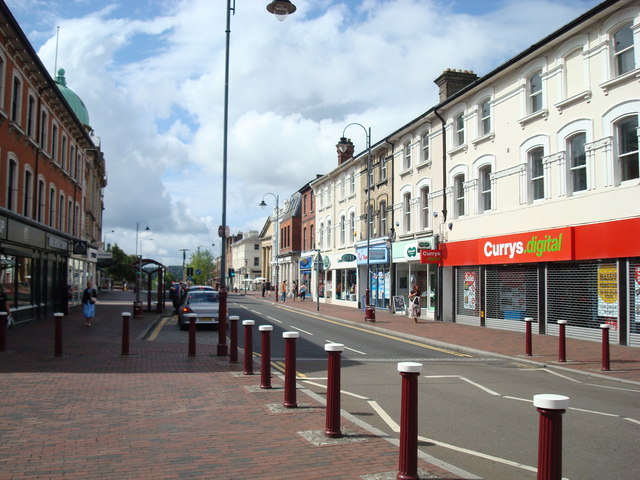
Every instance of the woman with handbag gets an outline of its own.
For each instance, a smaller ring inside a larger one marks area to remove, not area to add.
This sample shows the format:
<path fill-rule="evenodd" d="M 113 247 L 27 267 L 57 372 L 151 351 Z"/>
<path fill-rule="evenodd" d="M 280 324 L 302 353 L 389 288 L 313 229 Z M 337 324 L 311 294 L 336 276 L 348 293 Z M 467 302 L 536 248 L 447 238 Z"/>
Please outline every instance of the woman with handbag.
<path fill-rule="evenodd" d="M 91 322 L 95 314 L 95 304 L 97 301 L 97 293 L 93 286 L 93 282 L 89 281 L 87 283 L 87 288 L 83 292 L 82 302 L 83 306 L 83 314 L 85 318 L 84 326 L 91 326 Z"/>
<path fill-rule="evenodd" d="M 413 288 L 408 297 L 410 304 L 409 315 L 414 319 L 414 323 L 418 323 L 418 318 L 421 313 L 420 301 L 421 293 L 416 283 Z"/>

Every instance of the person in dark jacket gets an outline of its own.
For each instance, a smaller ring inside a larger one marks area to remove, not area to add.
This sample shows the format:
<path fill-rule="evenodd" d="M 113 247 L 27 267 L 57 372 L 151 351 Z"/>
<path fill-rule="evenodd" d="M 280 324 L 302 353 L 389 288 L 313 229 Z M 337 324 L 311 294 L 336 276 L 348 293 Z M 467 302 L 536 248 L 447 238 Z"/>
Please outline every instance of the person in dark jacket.
<path fill-rule="evenodd" d="M 97 293 L 93 285 L 93 282 L 89 281 L 87 283 L 87 288 L 83 292 L 82 302 L 83 306 L 83 315 L 85 318 L 84 326 L 91 326 L 92 319 L 95 317 L 95 304 L 97 300 Z"/>

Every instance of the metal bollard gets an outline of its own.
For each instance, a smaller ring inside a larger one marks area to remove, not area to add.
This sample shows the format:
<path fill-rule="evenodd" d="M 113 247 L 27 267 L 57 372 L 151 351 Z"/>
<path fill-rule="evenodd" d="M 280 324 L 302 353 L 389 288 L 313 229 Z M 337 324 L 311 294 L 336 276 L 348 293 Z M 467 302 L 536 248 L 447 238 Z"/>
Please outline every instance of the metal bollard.
<path fill-rule="evenodd" d="M 129 348 L 130 326 L 130 321 L 131 313 L 127 312 L 122 312 L 122 342 L 121 355 L 129 355 Z"/>
<path fill-rule="evenodd" d="M 538 458 L 537 475 L 537 480 L 560 480 L 562 472 L 562 417 L 569 405 L 569 397 L 552 394 L 539 394 L 533 396 L 533 403 L 540 415 L 539 424 Z"/>
<path fill-rule="evenodd" d="M 296 341 L 299 336 L 299 332 L 291 331 L 283 332 L 283 337 L 285 340 L 285 374 L 284 397 L 284 408 L 297 408 L 296 393 Z"/>
<path fill-rule="evenodd" d="M 398 472 L 396 478 L 398 480 L 419 480 L 419 476 L 417 471 L 418 431 L 418 378 L 422 370 L 423 365 L 421 363 L 409 362 L 401 362 L 396 366 L 402 377 L 402 394 L 401 405 L 399 461 Z"/>
<path fill-rule="evenodd" d="M 62 319 L 64 316 L 64 314 L 59 312 L 54 313 L 55 325 L 55 335 L 54 356 L 58 357 L 62 356 Z"/>
<path fill-rule="evenodd" d="M 229 316 L 229 324 L 230 342 L 229 363 L 238 363 L 238 326 L 239 316 Z"/>
<path fill-rule="evenodd" d="M 196 319 L 197 315 L 192 313 L 186 315 L 189 319 L 189 331 L 188 354 L 189 357 L 196 357 Z"/>
<path fill-rule="evenodd" d="M 527 317 L 524 320 L 526 324 L 526 335 L 525 352 L 525 356 L 532 356 L 532 326 L 533 318 Z"/>
<path fill-rule="evenodd" d="M 601 324 L 600 327 L 602 330 L 602 362 L 601 371 L 610 371 L 610 358 L 609 335 L 609 330 L 612 325 L 606 324 Z"/>
<path fill-rule="evenodd" d="M 271 360 L 270 341 L 271 331 L 273 330 L 273 326 L 269 325 L 262 325 L 258 327 L 261 334 L 261 381 L 260 388 L 265 389 L 272 389 L 271 380 L 271 373 L 270 366 Z"/>
<path fill-rule="evenodd" d="M 6 351 L 6 335 L 8 315 L 8 312 L 0 312 L 0 352 Z"/>
<path fill-rule="evenodd" d="M 340 413 L 341 403 L 340 399 L 341 377 L 341 353 L 344 349 L 344 345 L 337 343 L 330 343 L 323 346 L 328 353 L 328 368 L 327 393 L 325 435 L 330 438 L 338 438 L 342 437 L 341 426 L 340 422 L 341 418 Z"/>
<path fill-rule="evenodd" d="M 566 330 L 565 332 L 567 321 L 565 320 L 558 320 L 559 332 L 559 351 L 558 349 L 559 362 L 563 363 L 566 362 Z"/>
<path fill-rule="evenodd" d="M 253 366 L 253 349 L 252 328 L 255 324 L 255 321 L 251 320 L 244 320 L 242 323 L 244 327 L 244 375 L 254 375 Z"/>

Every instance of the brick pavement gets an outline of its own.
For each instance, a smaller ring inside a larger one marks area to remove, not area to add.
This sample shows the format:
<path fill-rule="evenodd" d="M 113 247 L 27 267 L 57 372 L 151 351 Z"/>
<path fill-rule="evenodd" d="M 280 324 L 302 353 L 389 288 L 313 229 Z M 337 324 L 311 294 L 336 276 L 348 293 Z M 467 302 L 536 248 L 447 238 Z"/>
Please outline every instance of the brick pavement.
<path fill-rule="evenodd" d="M 199 346 L 197 358 L 187 358 L 186 344 L 157 343 L 144 340 L 143 336 L 159 315 L 147 312 L 142 319 L 131 319 L 130 355 L 121 357 L 121 311 L 131 311 L 132 295 L 128 292 L 101 294 L 94 326 L 85 328 L 80 312 L 73 312 L 64 318 L 63 357 L 54 357 L 54 322 L 52 318 L 29 322 L 7 331 L 7 350 L 0 353 L 0 387 L 2 402 L 0 414 L 0 479 L 204 479 L 311 479 L 395 478 L 398 459 L 398 447 L 364 424 L 343 420 L 342 426 L 348 440 L 359 440 L 345 446 L 339 441 L 323 446 L 314 446 L 300 432 L 323 430 L 325 415 L 321 397 L 306 395 L 302 389 L 297 397 L 302 408 L 280 412 L 269 407 L 282 405 L 283 397 L 282 380 L 278 377 L 273 380 L 274 390 L 255 390 L 260 375 L 242 376 L 242 367 Z M 437 466 L 421 458 L 419 465 L 426 478 L 458 479 L 467 477 L 464 472 L 442 464 Z M 391 471 L 387 477 L 365 477 Z"/>
<path fill-rule="evenodd" d="M 280 302 L 274 303 L 280 307 L 299 309 L 314 314 L 356 323 L 366 328 L 379 329 L 392 332 L 417 341 L 465 352 L 487 356 L 506 356 L 522 362 L 532 362 L 538 365 L 556 369 L 562 369 L 627 382 L 640 383 L 640 348 L 615 345 L 610 341 L 610 372 L 602 372 L 602 344 L 598 342 L 566 338 L 566 363 L 558 363 L 558 336 L 532 334 L 532 357 L 525 357 L 525 333 L 445 322 L 439 322 L 421 319 L 418 324 L 414 324 L 410 318 L 402 315 L 395 315 L 383 310 L 376 310 L 376 323 L 364 323 L 364 311 L 354 308 L 320 303 L 318 312 L 316 302 L 307 300 L 303 302 L 288 298 L 284 304 Z M 249 292 L 248 295 L 263 301 L 273 302 L 273 297 L 263 297 L 257 292 Z"/>

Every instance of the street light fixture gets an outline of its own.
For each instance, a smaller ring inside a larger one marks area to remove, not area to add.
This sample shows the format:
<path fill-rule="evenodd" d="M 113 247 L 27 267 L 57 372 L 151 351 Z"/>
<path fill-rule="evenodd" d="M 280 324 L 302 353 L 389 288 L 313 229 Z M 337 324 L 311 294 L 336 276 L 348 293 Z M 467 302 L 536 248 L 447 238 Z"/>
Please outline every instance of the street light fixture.
<path fill-rule="evenodd" d="M 265 208 L 267 205 L 264 199 L 268 194 L 274 197 L 276 204 L 276 210 L 274 226 L 274 241 L 275 245 L 273 258 L 275 258 L 275 301 L 278 302 L 279 286 L 279 218 L 279 196 L 270 192 L 265 194 L 262 200 L 259 205 L 260 207 Z"/>
<path fill-rule="evenodd" d="M 138 255 L 139 242 L 138 242 L 140 225 L 143 224 L 146 226 L 145 231 L 150 231 L 149 225 L 146 221 L 142 220 L 138 220 L 136 223 L 136 258 L 138 262 L 138 270 L 136 278 L 136 304 L 140 305 L 141 300 L 140 299 L 140 289 L 141 287 L 140 282 L 142 263 L 142 257 Z"/>
<path fill-rule="evenodd" d="M 366 238 L 367 242 L 366 249 L 366 255 L 367 259 L 366 268 L 365 310 L 365 321 L 375 322 L 375 307 L 370 305 L 370 287 L 371 283 L 370 260 L 370 247 L 371 225 L 371 128 L 366 128 L 359 123 L 349 123 L 343 130 L 342 136 L 337 148 L 344 154 L 350 145 L 346 142 L 345 133 L 348 127 L 355 125 L 360 127 L 365 131 L 367 150 L 367 191 L 366 214 Z"/>
<path fill-rule="evenodd" d="M 219 300 L 219 317 L 217 356 L 226 356 L 228 351 L 226 340 L 227 306 L 226 267 L 226 244 L 227 230 L 226 211 L 227 189 L 228 139 L 228 115 L 229 81 L 229 65 L 231 12 L 235 13 L 235 0 L 227 0 L 226 21 L 225 64 L 225 77 L 223 121 L 223 163 L 222 186 L 222 208 L 221 225 L 219 231 L 221 239 L 221 262 Z M 278 17 L 284 19 L 297 9 L 289 0 L 274 0 L 267 5 L 267 10 Z"/>

